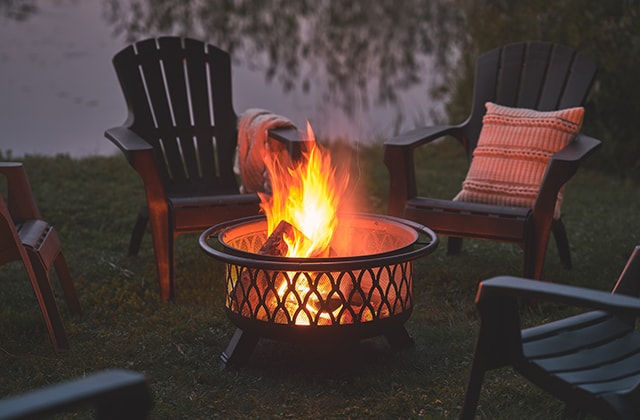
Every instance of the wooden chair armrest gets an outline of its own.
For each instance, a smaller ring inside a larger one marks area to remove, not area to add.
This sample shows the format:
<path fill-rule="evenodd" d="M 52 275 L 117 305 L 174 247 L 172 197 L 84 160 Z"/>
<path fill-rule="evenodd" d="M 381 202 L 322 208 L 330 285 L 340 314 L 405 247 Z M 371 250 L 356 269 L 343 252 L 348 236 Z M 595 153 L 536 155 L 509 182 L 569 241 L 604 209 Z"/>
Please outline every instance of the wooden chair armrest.
<path fill-rule="evenodd" d="M 578 134 L 573 141 L 564 148 L 553 155 L 549 161 L 549 167 L 548 171 L 554 171 L 552 178 L 563 178 L 563 184 L 574 175 L 580 163 L 603 145 L 601 141 L 583 134 Z"/>
<path fill-rule="evenodd" d="M 560 302 L 569 305 L 580 307 L 603 310 L 623 316 L 640 316 L 640 299 L 635 297 L 578 287 L 508 276 L 501 276 L 482 281 L 479 285 L 476 298 L 476 304 L 488 298 L 503 297 L 516 297 L 530 299 Z"/>
<path fill-rule="evenodd" d="M 130 163 L 133 161 L 133 154 L 137 152 L 147 151 L 152 153 L 153 149 L 152 146 L 130 129 L 124 126 L 109 128 L 105 132 L 105 136 L 117 146 L 124 154 L 127 159 Z"/>
<path fill-rule="evenodd" d="M 0 173 L 6 177 L 7 181 L 7 207 L 12 217 L 13 221 L 17 223 L 30 219 L 42 219 L 36 204 L 28 178 L 26 170 L 21 162 L 0 162 Z"/>
<path fill-rule="evenodd" d="M 581 133 L 578 133 L 574 139 L 564 148 L 553 155 L 551 159 L 553 161 L 578 162 L 583 160 L 601 146 L 601 141 Z"/>
<path fill-rule="evenodd" d="M 148 205 L 150 202 L 159 203 L 164 201 L 165 191 L 155 164 L 153 147 L 147 142 L 130 129 L 124 126 L 120 126 L 109 129 L 105 131 L 105 136 L 120 148 L 129 163 L 138 173 L 143 180 Z"/>
<path fill-rule="evenodd" d="M 23 166 L 24 165 L 20 162 L 19 162 L 4 161 L 0 162 L 0 173 L 6 174 L 6 173 L 11 171 L 15 168 Z"/>
<path fill-rule="evenodd" d="M 407 147 L 414 148 L 448 135 L 453 135 L 458 127 L 453 125 L 440 125 L 438 126 L 434 126 L 422 127 L 406 132 L 384 142 L 385 149 L 388 147 Z"/>
<path fill-rule="evenodd" d="M 94 405 L 99 418 L 146 418 L 152 406 L 152 398 L 147 380 L 143 374 L 124 370 L 106 370 L 83 378 L 57 384 L 0 400 L 0 417 L 7 419 L 31 418 L 54 414 L 62 411 L 87 405 Z"/>
<path fill-rule="evenodd" d="M 416 147 L 423 145 L 448 135 L 455 135 L 458 126 L 444 125 L 419 128 L 383 142 L 383 160 L 389 172 L 389 182 L 388 213 L 394 216 L 402 217 L 407 200 L 417 196 L 417 189 L 415 175 L 413 152 Z"/>
<path fill-rule="evenodd" d="M 309 150 L 311 141 L 310 141 L 298 131 L 298 129 L 294 127 L 279 127 L 268 130 L 269 137 L 278 141 L 284 145 L 293 161 L 298 160 L 302 157 L 302 153 Z"/>
<path fill-rule="evenodd" d="M 534 213 L 552 215 L 556 200 L 559 191 L 575 174 L 580 165 L 587 157 L 601 146 L 601 141 L 583 134 L 578 134 L 573 141 L 564 148 L 553 155 L 549 162 L 541 184 L 537 200 L 534 206 Z"/>

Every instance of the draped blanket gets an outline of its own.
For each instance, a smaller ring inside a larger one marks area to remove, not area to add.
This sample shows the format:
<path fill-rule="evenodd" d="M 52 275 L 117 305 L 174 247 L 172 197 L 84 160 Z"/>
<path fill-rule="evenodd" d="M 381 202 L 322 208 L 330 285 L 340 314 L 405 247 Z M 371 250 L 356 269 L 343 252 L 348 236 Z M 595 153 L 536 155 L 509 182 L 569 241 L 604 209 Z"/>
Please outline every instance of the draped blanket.
<path fill-rule="evenodd" d="M 238 119 L 238 143 L 234 170 L 236 174 L 240 175 L 241 183 L 240 191 L 244 193 L 261 192 L 269 194 L 271 191 L 271 187 L 265 164 L 265 159 L 276 147 L 272 145 L 268 135 L 268 129 L 294 127 L 296 126 L 288 119 L 263 109 L 253 108 L 246 110 Z"/>

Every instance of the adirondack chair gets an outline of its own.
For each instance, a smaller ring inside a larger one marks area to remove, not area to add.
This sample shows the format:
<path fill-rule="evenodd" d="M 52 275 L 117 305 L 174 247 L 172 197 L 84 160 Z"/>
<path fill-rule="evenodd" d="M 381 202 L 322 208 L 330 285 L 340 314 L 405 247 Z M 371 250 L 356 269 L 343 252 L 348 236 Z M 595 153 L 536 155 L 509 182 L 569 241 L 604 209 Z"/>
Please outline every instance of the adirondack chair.
<path fill-rule="evenodd" d="M 57 418 L 52 416 L 88 406 L 94 407 L 96 419 L 112 420 L 121 419 L 140 420 L 148 417 L 153 405 L 152 395 L 147 378 L 143 374 L 132 371 L 116 369 L 111 369 L 98 372 L 79 378 L 44 387 L 18 395 L 4 398 L 0 400 L 0 418 L 5 420 L 14 419 Z"/>
<path fill-rule="evenodd" d="M 180 234 L 200 232 L 214 224 L 259 213 L 259 197 L 255 194 L 240 194 L 233 168 L 237 141 L 237 117 L 232 102 L 230 57 L 227 52 L 197 40 L 174 37 L 162 37 L 144 40 L 128 46 L 113 57 L 113 64 L 129 110 L 127 121 L 123 125 L 106 130 L 105 136 L 121 149 L 129 163 L 142 178 L 146 195 L 146 205 L 141 207 L 130 241 L 129 254 L 136 254 L 148 221 L 150 222 L 161 296 L 165 300 L 175 299 L 174 242 Z M 293 157 L 300 156 L 303 142 L 294 128 L 282 128 L 270 131 L 271 137 L 279 141 Z"/>
<path fill-rule="evenodd" d="M 488 102 L 503 106 L 543 111 L 552 111 L 580 106 L 584 103 L 595 76 L 596 68 L 591 60 L 567 47 L 543 42 L 523 42 L 504 46 L 485 53 L 478 58 L 476 66 L 474 95 L 471 112 L 467 120 L 458 125 L 445 125 L 419 128 L 384 142 L 384 161 L 390 175 L 388 214 L 410 219 L 430 227 L 440 235 L 448 236 L 448 254 L 455 254 L 461 252 L 462 238 L 469 238 L 518 243 L 524 250 L 524 277 L 540 280 L 550 231 L 554 233 L 561 260 L 565 266 L 571 267 L 571 259 L 566 231 L 562 220 L 556 212 L 556 200 L 565 183 L 574 175 L 582 161 L 600 145 L 600 141 L 579 133 L 567 146 L 552 156 L 544 173 L 534 205 L 519 207 L 455 200 L 437 199 L 418 195 L 414 157 L 414 149 L 446 136 L 452 136 L 462 144 L 471 163 L 483 126 L 485 106 Z"/>
<path fill-rule="evenodd" d="M 54 228 L 42 219 L 35 202 L 25 168 L 21 162 L 0 162 L 0 174 L 6 177 L 7 203 L 0 194 L 0 265 L 15 261 L 22 261 L 40 307 L 54 350 L 58 352 L 70 349 L 62 318 L 56 301 L 49 274 L 53 265 L 59 279 L 65 299 L 72 313 L 81 315 L 82 311 L 65 258 L 62 252 L 61 243 Z"/>
<path fill-rule="evenodd" d="M 498 277 L 480 282 L 475 301 L 480 314 L 480 324 L 462 416 L 463 419 L 473 419 L 475 413 L 485 372 L 510 365 L 528 380 L 566 403 L 568 413 L 576 414 L 578 410 L 606 419 L 619 418 L 640 419 L 640 332 L 635 329 L 636 320 L 640 317 L 640 246 L 636 246 L 611 293 L 564 285 L 543 283 L 537 281 L 512 277 Z M 552 301 L 591 311 L 530 328 L 521 331 L 518 300 L 523 298 Z"/>

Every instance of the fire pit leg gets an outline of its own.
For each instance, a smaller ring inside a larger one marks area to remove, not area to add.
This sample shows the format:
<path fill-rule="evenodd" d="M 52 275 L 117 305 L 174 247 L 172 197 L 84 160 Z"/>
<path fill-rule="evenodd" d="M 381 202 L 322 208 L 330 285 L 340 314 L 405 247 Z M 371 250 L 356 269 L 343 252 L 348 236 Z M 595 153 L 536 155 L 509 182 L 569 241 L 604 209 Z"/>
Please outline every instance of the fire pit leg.
<path fill-rule="evenodd" d="M 222 361 L 221 370 L 230 365 L 240 365 L 248 360 L 258 341 L 259 337 L 255 335 L 245 332 L 238 328 L 237 328 L 232 338 L 225 351 L 220 356 Z"/>
<path fill-rule="evenodd" d="M 399 327 L 388 331 L 384 334 L 392 351 L 396 351 L 404 349 L 414 344 L 414 341 L 404 326 Z"/>

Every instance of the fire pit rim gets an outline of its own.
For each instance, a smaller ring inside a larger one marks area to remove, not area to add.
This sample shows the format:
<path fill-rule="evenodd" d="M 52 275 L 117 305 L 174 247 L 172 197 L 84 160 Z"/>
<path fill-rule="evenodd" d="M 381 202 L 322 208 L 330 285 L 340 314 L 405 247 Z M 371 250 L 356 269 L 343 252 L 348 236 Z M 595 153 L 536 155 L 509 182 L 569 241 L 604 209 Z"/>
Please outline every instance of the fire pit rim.
<path fill-rule="evenodd" d="M 428 227 L 409 220 L 387 215 L 364 213 L 349 213 L 350 216 L 378 219 L 412 228 L 418 233 L 418 239 L 409 246 L 392 251 L 353 256 L 326 257 L 314 258 L 297 258 L 263 255 L 231 247 L 222 242 L 219 237 L 224 230 L 242 223 L 247 223 L 264 220 L 266 216 L 260 215 L 247 217 L 224 222 L 213 226 L 204 231 L 199 238 L 200 247 L 204 252 L 217 259 L 226 263 L 254 268 L 259 268 L 276 271 L 336 271 L 336 264 L 341 271 L 355 269 L 363 269 L 379 266 L 394 264 L 401 260 L 405 261 L 417 259 L 434 251 L 439 244 L 439 239 L 435 232 Z M 222 247 L 222 251 L 210 245 L 208 240 L 212 240 L 218 245 Z M 431 239 L 426 242 L 419 240 L 420 233 Z"/>

